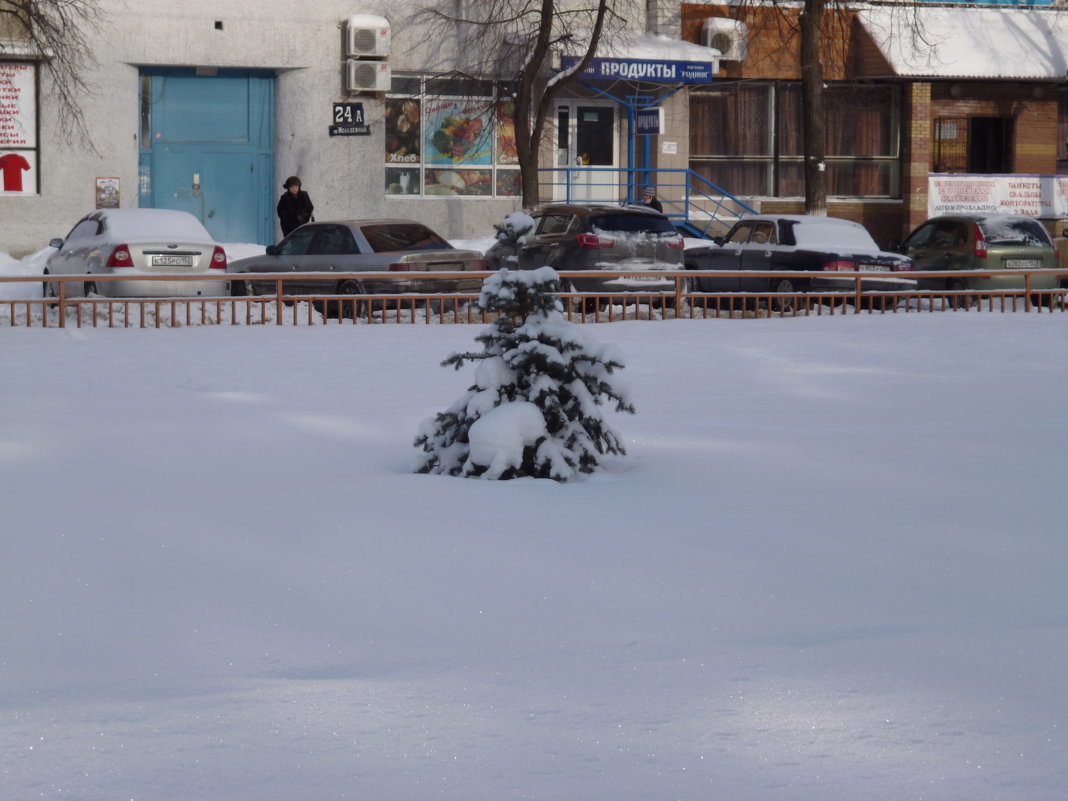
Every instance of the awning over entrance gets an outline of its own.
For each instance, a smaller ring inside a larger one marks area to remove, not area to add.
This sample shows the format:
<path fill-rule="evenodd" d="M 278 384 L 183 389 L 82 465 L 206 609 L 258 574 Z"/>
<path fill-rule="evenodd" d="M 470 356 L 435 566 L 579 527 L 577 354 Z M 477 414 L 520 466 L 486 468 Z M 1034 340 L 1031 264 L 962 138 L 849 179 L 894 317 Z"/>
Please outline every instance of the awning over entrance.
<path fill-rule="evenodd" d="M 887 62 L 891 75 L 917 77 L 1027 79 L 1064 79 L 1068 72 L 1068 10 L 1037 8 L 926 7 L 897 5 L 864 8 L 857 11 L 859 21 Z"/>
<path fill-rule="evenodd" d="M 661 84 L 698 84 L 711 83 L 713 77 L 719 70 L 720 52 L 713 48 L 654 34 L 624 32 L 600 43 L 596 56 L 583 76 L 583 80 L 622 81 Z M 581 56 L 564 53 L 561 57 L 561 69 L 567 69 L 579 63 Z"/>

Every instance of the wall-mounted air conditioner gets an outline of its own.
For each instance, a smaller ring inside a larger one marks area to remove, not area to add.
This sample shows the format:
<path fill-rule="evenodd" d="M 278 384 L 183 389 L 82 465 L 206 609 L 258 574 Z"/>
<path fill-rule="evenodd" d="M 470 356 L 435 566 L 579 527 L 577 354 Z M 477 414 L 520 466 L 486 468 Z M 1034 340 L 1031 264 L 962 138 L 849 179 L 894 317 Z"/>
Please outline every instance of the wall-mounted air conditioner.
<path fill-rule="evenodd" d="M 706 19 L 702 27 L 702 44 L 707 47 L 715 48 L 721 52 L 723 61 L 743 61 L 747 54 L 747 27 L 746 23 L 730 18 L 716 18 Z"/>
<path fill-rule="evenodd" d="M 349 17 L 346 23 L 346 57 L 353 58 L 384 58 L 390 56 L 391 30 L 389 22 L 383 17 L 375 15 L 356 14 Z"/>
<path fill-rule="evenodd" d="M 350 59 L 346 60 L 346 89 L 350 92 L 385 92 L 391 89 L 391 69 L 389 63 L 382 61 L 372 61 Z"/>

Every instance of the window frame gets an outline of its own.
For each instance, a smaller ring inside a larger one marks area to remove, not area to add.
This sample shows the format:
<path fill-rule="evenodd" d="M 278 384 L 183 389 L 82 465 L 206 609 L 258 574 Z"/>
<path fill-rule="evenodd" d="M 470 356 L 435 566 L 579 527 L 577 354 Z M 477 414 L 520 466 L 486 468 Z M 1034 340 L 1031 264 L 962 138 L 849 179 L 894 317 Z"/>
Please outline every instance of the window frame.
<path fill-rule="evenodd" d="M 704 97 L 719 95 L 724 106 L 730 108 L 740 119 L 752 117 L 756 107 L 742 108 L 740 104 L 747 102 L 762 104 L 767 117 L 757 125 L 751 120 L 739 128 L 738 141 L 726 143 L 722 149 L 739 151 L 735 153 L 701 153 L 699 141 L 692 128 L 694 115 L 691 111 L 690 168 L 699 174 L 709 171 L 721 171 L 728 166 L 738 173 L 739 181 L 748 181 L 750 185 L 742 189 L 709 179 L 735 195 L 776 198 L 803 198 L 803 153 L 787 153 L 781 121 L 800 118 L 800 109 L 787 108 L 785 104 L 799 102 L 800 81 L 776 81 L 744 80 L 730 86 L 717 86 L 692 90 L 691 103 Z M 853 81 L 829 82 L 830 91 L 855 91 L 885 89 L 889 93 L 890 107 L 882 136 L 886 141 L 885 154 L 845 155 L 827 153 L 825 159 L 828 169 L 828 197 L 900 199 L 903 152 L 902 131 L 903 102 L 901 85 L 891 83 L 864 83 Z M 874 180 L 885 184 L 887 191 L 875 193 L 837 193 L 832 190 L 836 176 L 851 183 L 854 190 L 862 188 L 863 172 L 875 168 Z M 754 152 L 754 132 L 765 138 L 764 153 Z M 801 186 L 801 193 L 788 191 L 792 182 Z M 752 93 L 748 102 L 742 94 L 743 90 Z M 740 138 L 747 135 L 748 139 L 743 143 Z"/>
<path fill-rule="evenodd" d="M 521 197 L 520 171 L 512 133 L 511 148 L 501 136 L 508 127 L 508 117 L 502 113 L 502 107 L 513 100 L 510 85 L 493 81 L 437 74 L 395 74 L 393 78 L 393 88 L 384 98 L 386 113 L 386 135 L 384 143 L 385 172 L 384 187 L 386 197 L 427 198 L 462 196 L 466 199 L 492 199 Z M 488 145 L 487 163 L 475 161 L 469 164 L 431 160 L 427 153 L 429 108 L 438 111 L 451 104 L 465 104 L 476 108 L 484 103 L 485 109 L 466 121 L 483 120 L 476 135 Z M 408 126 L 402 134 L 391 128 L 408 101 L 416 104 L 414 124 L 410 114 L 402 122 Z M 404 146 L 396 147 L 400 135 L 416 143 L 414 154 L 403 152 Z M 449 181 L 433 180 L 436 176 L 443 179 L 447 172 Z M 413 124 L 417 126 L 413 134 L 410 129 Z"/>

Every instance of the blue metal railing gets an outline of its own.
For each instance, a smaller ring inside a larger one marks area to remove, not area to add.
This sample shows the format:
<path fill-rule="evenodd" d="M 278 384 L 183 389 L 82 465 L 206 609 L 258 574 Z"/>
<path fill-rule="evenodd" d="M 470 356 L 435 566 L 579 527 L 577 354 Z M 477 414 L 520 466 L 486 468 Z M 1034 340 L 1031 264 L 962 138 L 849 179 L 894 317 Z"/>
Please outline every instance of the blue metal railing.
<path fill-rule="evenodd" d="M 638 203 L 645 186 L 654 185 L 665 215 L 672 219 L 676 226 L 694 237 L 709 237 L 726 232 L 738 217 L 758 213 L 743 201 L 690 169 L 655 168 L 574 167 L 540 168 L 540 188 L 543 201 L 572 202 Z"/>

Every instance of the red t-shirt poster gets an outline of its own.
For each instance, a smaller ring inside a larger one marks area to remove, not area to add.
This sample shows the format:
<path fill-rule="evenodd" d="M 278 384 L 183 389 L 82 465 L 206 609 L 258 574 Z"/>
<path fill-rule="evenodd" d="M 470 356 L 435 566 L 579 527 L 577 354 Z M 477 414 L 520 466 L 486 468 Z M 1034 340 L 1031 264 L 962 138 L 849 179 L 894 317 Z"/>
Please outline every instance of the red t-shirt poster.
<path fill-rule="evenodd" d="M 31 169 L 31 165 L 24 156 L 18 153 L 9 153 L 0 156 L 0 191 L 7 192 L 23 192 L 23 172 Z"/>

